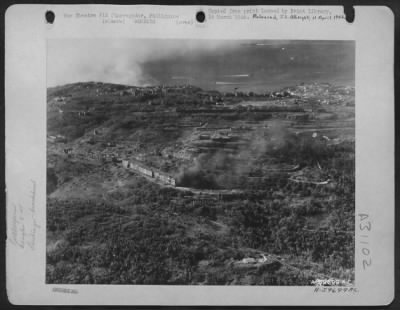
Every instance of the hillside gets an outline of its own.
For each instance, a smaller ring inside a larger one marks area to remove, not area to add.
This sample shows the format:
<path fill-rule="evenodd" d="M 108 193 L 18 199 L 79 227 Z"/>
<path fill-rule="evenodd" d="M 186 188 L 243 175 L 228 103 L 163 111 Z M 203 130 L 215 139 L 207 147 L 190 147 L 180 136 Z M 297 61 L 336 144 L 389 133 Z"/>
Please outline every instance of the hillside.
<path fill-rule="evenodd" d="M 329 278 L 354 281 L 354 88 L 320 84 L 297 85 L 272 92 L 256 93 L 206 91 L 191 85 L 142 87 L 89 82 L 70 84 L 48 89 L 47 128 L 48 132 L 47 153 L 47 283 L 179 284 L 236 285 L 309 285 L 314 279 Z"/>

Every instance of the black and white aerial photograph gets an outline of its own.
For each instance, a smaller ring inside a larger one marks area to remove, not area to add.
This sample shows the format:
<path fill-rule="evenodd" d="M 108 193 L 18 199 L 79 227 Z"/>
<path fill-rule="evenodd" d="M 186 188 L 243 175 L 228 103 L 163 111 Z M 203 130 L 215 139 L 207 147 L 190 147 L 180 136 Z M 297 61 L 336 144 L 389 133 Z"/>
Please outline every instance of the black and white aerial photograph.
<path fill-rule="evenodd" d="M 46 284 L 206 285 L 309 286 L 331 281 L 337 286 L 354 286 L 355 273 L 355 41 L 149 39 L 114 38 L 47 39 L 47 131 Z"/>

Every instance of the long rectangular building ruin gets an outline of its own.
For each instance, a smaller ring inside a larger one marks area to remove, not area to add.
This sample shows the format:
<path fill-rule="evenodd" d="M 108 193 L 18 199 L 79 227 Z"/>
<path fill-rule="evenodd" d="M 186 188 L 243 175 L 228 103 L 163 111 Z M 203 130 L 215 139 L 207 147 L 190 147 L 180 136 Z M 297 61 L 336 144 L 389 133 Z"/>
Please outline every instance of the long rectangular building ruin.
<path fill-rule="evenodd" d="M 122 160 L 122 165 L 124 168 L 134 170 L 134 171 L 139 173 L 142 175 L 159 180 L 164 183 L 167 184 L 171 185 L 176 186 L 176 181 L 173 177 L 153 168 L 150 168 L 143 165 L 143 164 L 126 160 Z"/>

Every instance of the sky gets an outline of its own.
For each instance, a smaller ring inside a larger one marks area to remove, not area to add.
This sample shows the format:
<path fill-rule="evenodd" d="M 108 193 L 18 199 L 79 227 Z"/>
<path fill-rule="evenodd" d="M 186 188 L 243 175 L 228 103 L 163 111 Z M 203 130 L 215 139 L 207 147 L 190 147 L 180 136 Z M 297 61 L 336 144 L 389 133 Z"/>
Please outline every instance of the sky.
<path fill-rule="evenodd" d="M 50 39 L 48 43 L 47 66 L 47 83 L 49 87 L 71 83 L 93 81 L 139 86 L 191 84 L 208 90 L 231 91 L 235 88 L 244 91 L 260 91 L 277 89 L 302 83 L 327 82 L 337 85 L 354 85 L 355 71 L 355 41 L 290 41 L 196 40 L 162 39 L 62 39 Z"/>

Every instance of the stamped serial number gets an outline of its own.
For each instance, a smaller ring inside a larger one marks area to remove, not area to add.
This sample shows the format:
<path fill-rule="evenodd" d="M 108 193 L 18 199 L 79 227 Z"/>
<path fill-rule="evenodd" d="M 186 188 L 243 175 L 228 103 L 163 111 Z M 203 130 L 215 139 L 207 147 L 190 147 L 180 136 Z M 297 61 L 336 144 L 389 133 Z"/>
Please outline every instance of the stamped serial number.
<path fill-rule="evenodd" d="M 73 294 L 78 294 L 78 290 L 74 289 L 65 288 L 57 287 L 53 287 L 52 290 L 54 292 L 62 293 Z"/>
<path fill-rule="evenodd" d="M 311 282 L 312 285 L 319 286 L 344 286 L 351 285 L 350 281 L 349 280 L 333 279 L 316 279 Z"/>

